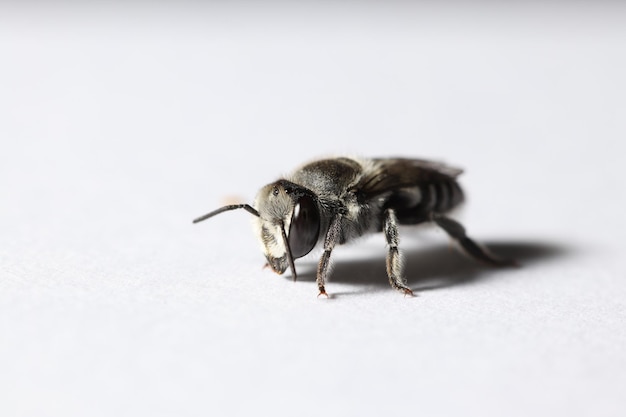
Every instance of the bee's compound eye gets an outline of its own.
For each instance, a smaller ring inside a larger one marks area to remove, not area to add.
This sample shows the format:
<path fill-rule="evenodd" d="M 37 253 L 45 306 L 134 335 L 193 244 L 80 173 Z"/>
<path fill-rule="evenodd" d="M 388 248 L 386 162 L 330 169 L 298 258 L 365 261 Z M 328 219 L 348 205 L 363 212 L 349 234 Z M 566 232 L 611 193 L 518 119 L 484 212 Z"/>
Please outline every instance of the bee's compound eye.
<path fill-rule="evenodd" d="M 306 195 L 299 198 L 294 209 L 291 221 L 288 237 L 289 244 L 293 258 L 298 258 L 302 257 L 309 253 L 314 247 L 318 239 L 320 228 L 320 217 L 318 208 L 316 202 L 309 196 Z"/>

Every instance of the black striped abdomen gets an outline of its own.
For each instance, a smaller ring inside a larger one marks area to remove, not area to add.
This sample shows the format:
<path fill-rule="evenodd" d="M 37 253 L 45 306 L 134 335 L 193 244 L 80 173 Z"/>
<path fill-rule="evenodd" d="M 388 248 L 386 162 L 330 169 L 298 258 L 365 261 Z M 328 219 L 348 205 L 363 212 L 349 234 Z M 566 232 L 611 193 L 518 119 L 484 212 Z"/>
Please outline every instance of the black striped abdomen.
<path fill-rule="evenodd" d="M 427 184 L 421 187 L 422 195 L 422 201 L 419 208 L 422 209 L 422 208 L 428 212 L 433 211 L 437 213 L 444 213 L 452 209 L 462 202 L 464 197 L 461 189 L 456 180 L 447 178 L 444 180 Z"/>
<path fill-rule="evenodd" d="M 441 177 L 431 181 L 395 190 L 389 198 L 384 208 L 394 208 L 400 224 L 417 224 L 428 220 L 431 213 L 445 213 L 451 210 L 460 204 L 464 198 L 463 192 L 459 185 L 455 179 L 442 175 Z"/>

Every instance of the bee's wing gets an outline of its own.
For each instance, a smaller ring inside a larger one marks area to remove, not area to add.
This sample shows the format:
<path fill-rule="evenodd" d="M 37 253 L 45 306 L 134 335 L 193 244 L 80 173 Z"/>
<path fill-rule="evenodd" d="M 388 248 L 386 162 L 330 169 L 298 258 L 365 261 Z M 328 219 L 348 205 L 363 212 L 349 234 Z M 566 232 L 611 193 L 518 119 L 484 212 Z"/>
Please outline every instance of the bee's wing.
<path fill-rule="evenodd" d="M 442 163 L 428 160 L 418 159 L 392 158 L 385 159 L 373 159 L 371 168 L 365 171 L 363 176 L 355 188 L 356 188 L 368 198 L 403 188 L 417 186 L 446 179 L 454 179 L 464 171 L 460 169 L 448 166 Z"/>

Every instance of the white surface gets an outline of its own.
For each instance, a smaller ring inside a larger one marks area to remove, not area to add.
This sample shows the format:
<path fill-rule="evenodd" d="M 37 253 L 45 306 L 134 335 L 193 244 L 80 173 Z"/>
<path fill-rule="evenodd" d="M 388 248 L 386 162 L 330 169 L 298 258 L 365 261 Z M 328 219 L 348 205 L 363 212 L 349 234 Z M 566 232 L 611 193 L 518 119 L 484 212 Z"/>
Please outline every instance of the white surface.
<path fill-rule="evenodd" d="M 0 16 L 0 390 L 2 416 L 191 415 L 334 415 L 619 416 L 626 410 L 624 207 L 626 108 L 626 10 L 612 3 L 495 8 L 484 5 L 433 7 L 398 4 L 386 7 L 284 7 L 226 9 L 215 7 L 170 6 L 17 8 L 3 4 Z M 381 235 L 334 252 L 335 271 L 327 288 L 333 299 L 317 299 L 314 278 L 315 258 L 299 260 L 300 282 L 262 270 L 263 260 L 245 212 L 228 214 L 193 227 L 190 219 L 219 206 L 232 194 L 250 202 L 258 188 L 308 159 L 341 152 L 369 156 L 400 155 L 441 159 L 467 169 L 461 180 L 470 198 L 462 218 L 471 235 L 501 253 L 519 257 L 524 267 L 513 271 L 483 268 L 450 250 L 443 232 L 402 230 L 409 283 L 420 296 L 408 299 L 389 289 L 384 272 L 384 243 Z"/>

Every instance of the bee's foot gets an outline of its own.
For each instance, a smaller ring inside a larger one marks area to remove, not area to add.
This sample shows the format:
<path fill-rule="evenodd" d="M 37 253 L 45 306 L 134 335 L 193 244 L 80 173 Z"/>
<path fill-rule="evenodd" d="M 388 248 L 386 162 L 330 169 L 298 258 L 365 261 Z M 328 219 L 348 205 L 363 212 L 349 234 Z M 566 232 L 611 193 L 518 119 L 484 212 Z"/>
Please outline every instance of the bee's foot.
<path fill-rule="evenodd" d="M 400 292 L 401 291 L 404 293 L 405 297 L 408 296 L 415 297 L 415 295 L 411 289 L 407 287 L 402 287 L 404 288 L 400 288 Z"/>
<path fill-rule="evenodd" d="M 320 287 L 319 289 L 320 291 L 318 295 L 318 299 L 321 296 L 326 296 L 324 297 L 329 298 L 329 296 L 326 292 L 324 287 Z"/>

